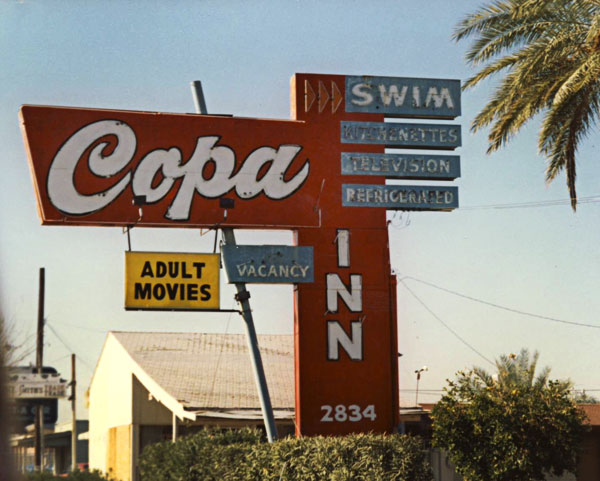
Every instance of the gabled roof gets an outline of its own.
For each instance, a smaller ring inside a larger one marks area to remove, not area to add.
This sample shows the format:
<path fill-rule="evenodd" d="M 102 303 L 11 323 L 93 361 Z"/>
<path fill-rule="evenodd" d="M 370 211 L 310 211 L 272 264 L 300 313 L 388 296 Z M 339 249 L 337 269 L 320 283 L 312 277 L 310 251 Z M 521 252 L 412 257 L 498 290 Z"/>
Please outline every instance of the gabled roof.
<path fill-rule="evenodd" d="M 186 410 L 202 415 L 218 412 L 226 417 L 260 417 L 260 406 L 245 334 L 231 334 L 140 332 L 110 332 L 136 364 L 163 390 Z M 292 417 L 294 408 L 294 386 L 293 337 L 289 335 L 259 335 L 258 340 L 273 409 L 280 411 L 278 417 Z"/>

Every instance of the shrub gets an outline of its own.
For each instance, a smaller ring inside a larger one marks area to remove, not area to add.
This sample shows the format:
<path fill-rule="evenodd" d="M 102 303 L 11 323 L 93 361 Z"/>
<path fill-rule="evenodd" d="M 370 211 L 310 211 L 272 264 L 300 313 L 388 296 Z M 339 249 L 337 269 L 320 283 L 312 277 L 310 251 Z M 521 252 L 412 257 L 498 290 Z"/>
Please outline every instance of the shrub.
<path fill-rule="evenodd" d="M 238 431 L 218 431 L 204 430 L 196 434 L 182 438 L 176 443 L 165 442 L 147 447 L 140 457 L 140 472 L 142 481 L 203 481 L 207 480 L 232 481 L 316 481 L 323 480 L 340 481 L 361 480 L 428 481 L 433 480 L 428 460 L 428 451 L 420 439 L 408 436 L 390 435 L 359 434 L 342 437 L 323 437 L 287 438 L 271 444 L 265 443 L 261 432 L 246 429 Z"/>
<path fill-rule="evenodd" d="M 196 479 L 226 479 L 221 477 L 223 466 L 222 460 L 224 455 L 232 462 L 238 462 L 231 456 L 238 450 L 243 450 L 239 453 L 242 457 L 250 447 L 261 442 L 262 436 L 260 431 L 245 428 L 238 430 L 213 430 L 205 429 L 195 434 L 182 437 L 175 443 L 167 441 L 147 446 L 142 453 L 139 464 L 142 480 L 185 481 Z M 235 446 L 228 454 L 227 446 Z"/>

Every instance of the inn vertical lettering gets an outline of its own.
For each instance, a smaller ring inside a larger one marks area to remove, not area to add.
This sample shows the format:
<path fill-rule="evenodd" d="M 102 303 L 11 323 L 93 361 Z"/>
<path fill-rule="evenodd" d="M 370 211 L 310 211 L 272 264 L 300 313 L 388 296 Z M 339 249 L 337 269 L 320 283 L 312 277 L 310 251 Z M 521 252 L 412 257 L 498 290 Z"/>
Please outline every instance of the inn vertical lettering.
<path fill-rule="evenodd" d="M 363 323 L 359 320 L 351 320 L 350 325 L 350 332 L 346 331 L 339 320 L 327 319 L 327 361 L 340 361 L 340 348 L 345 351 L 349 358 L 354 361 L 363 361 Z M 344 306 L 346 310 L 352 313 L 361 313 L 363 308 L 362 287 L 362 274 L 351 274 L 349 286 L 344 283 L 338 273 L 328 273 L 326 277 L 326 292 L 327 314 L 340 314 L 340 303 Z M 349 258 L 349 230 L 339 229 L 336 238 L 338 244 L 337 255 L 337 264 L 341 267 L 350 267 Z"/>

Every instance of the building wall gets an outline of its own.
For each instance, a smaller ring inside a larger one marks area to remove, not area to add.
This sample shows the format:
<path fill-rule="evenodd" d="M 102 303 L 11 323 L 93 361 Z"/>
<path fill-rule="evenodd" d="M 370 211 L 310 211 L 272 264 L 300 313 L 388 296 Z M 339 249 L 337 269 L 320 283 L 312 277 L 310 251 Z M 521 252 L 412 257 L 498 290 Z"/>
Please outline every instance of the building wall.
<path fill-rule="evenodd" d="M 98 469 L 104 472 L 108 472 L 109 441 L 109 430 L 114 427 L 132 425 L 132 361 L 111 333 L 109 333 L 95 371 L 90 388 L 89 423 L 89 457 L 90 469 Z"/>
<path fill-rule="evenodd" d="M 598 481 L 600 478 L 600 427 L 594 426 L 591 431 L 586 434 L 583 444 L 577 474 L 577 481 Z"/>
<path fill-rule="evenodd" d="M 168 426 L 172 426 L 172 412 L 160 402 L 150 396 L 149 392 L 135 376 L 132 377 L 132 419 L 134 424 L 141 425 L 156 425 L 160 426 L 164 425 Z"/>
<path fill-rule="evenodd" d="M 112 479 L 119 481 L 131 481 L 131 454 L 132 436 L 133 432 L 132 425 L 123 425 L 109 428 L 108 433 L 107 456 L 106 463 L 107 471 Z"/>

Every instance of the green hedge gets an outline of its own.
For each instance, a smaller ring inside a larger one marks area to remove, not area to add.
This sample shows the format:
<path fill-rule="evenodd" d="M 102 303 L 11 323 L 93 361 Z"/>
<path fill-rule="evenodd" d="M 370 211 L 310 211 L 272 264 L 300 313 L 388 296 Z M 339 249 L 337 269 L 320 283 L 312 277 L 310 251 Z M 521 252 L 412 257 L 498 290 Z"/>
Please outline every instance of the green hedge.
<path fill-rule="evenodd" d="M 321 437 L 287 438 L 267 445 L 259 431 L 246 429 L 236 431 L 204 430 L 196 434 L 182 438 L 176 443 L 165 442 L 148 446 L 140 456 L 140 471 L 142 481 L 318 481 L 358 481 L 362 480 L 429 481 L 433 479 L 428 459 L 428 450 L 419 438 L 397 435 L 386 436 L 369 434 L 352 435 L 343 437 Z"/>

